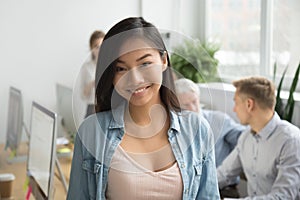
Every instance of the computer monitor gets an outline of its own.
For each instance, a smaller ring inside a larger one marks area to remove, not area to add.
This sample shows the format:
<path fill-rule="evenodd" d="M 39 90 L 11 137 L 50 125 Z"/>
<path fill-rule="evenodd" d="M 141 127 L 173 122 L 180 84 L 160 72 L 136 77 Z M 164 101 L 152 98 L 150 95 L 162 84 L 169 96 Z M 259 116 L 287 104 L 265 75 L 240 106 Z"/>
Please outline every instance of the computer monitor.
<path fill-rule="evenodd" d="M 5 149 L 10 149 L 13 153 L 15 157 L 17 155 L 17 151 L 21 140 L 22 135 L 23 119 L 23 108 L 22 95 L 20 90 L 16 88 L 12 87 L 10 87 L 9 92 L 9 103 L 8 108 L 7 123 L 6 138 L 6 142 Z"/>
<path fill-rule="evenodd" d="M 32 105 L 30 127 L 30 134 L 29 147 L 27 169 L 27 174 L 29 178 L 29 186 L 31 187 L 32 193 L 35 198 L 40 200 L 49 199 L 53 199 L 54 171 L 56 156 L 56 128 L 57 130 L 56 121 L 56 114 L 48 110 L 42 106 L 35 102 L 33 102 Z"/>
<path fill-rule="evenodd" d="M 56 86 L 56 106 L 57 110 L 58 118 L 61 118 L 61 124 L 68 137 L 72 140 L 75 135 L 77 131 L 73 115 L 72 106 L 72 93 L 73 95 L 72 89 L 66 86 L 57 83 Z M 58 132 L 59 136 L 63 136 L 60 132 L 59 134 Z"/>

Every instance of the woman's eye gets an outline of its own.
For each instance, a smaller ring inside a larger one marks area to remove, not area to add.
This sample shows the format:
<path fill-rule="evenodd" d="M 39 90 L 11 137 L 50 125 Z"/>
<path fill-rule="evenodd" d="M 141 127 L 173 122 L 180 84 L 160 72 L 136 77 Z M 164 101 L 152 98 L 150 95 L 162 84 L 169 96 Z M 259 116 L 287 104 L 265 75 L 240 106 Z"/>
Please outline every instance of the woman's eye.
<path fill-rule="evenodd" d="M 121 72 L 126 71 L 126 68 L 117 66 L 115 68 L 116 72 Z"/>
<path fill-rule="evenodd" d="M 139 66 L 143 67 L 147 66 L 153 63 L 151 62 L 145 62 L 143 63 Z"/>

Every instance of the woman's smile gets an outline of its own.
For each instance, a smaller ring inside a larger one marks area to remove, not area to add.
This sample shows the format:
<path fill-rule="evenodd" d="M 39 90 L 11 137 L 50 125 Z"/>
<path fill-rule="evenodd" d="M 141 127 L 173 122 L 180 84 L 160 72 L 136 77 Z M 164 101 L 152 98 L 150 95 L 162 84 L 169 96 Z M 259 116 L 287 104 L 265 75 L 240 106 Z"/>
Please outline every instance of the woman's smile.
<path fill-rule="evenodd" d="M 150 85 L 149 85 L 137 88 L 138 89 L 131 89 L 127 90 L 129 93 L 135 96 L 140 96 L 145 94 L 147 89 L 148 89 L 150 88 L 152 84 Z"/>

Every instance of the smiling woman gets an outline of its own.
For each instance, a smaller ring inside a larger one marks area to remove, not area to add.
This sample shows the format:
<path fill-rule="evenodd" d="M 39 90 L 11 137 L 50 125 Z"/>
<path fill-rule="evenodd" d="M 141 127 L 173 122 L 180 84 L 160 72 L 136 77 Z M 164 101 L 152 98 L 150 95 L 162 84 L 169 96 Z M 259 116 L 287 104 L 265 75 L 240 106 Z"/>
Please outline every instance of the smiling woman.
<path fill-rule="evenodd" d="M 110 29 L 106 35 L 100 48 L 96 72 L 96 113 L 85 120 L 79 129 L 76 139 L 68 195 L 68 199 L 185 199 L 219 199 L 216 175 L 213 141 L 210 129 L 206 121 L 196 114 L 188 112 L 181 112 L 174 90 L 174 83 L 168 54 L 159 32 L 153 25 L 142 18 L 127 18 L 118 23 Z"/>
<path fill-rule="evenodd" d="M 130 98 L 130 105 L 144 105 L 151 102 L 152 103 L 162 104 L 159 95 L 159 90 L 162 80 L 162 72 L 166 70 L 167 64 L 167 59 L 165 53 L 161 56 L 158 51 L 153 49 L 147 48 L 142 48 L 132 52 L 131 52 L 121 56 L 117 61 L 115 69 L 116 70 L 113 82 L 116 89 L 123 97 L 129 100 Z M 131 41 L 134 43 L 138 43 L 139 41 Z"/>

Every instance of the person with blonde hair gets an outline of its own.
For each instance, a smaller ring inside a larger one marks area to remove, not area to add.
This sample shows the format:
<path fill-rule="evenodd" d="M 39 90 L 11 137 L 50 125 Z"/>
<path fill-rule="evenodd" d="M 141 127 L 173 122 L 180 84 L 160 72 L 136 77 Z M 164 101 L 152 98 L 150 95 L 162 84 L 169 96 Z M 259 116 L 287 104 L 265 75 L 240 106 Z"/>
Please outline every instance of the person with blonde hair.
<path fill-rule="evenodd" d="M 280 119 L 278 115 L 274 110 L 276 101 L 274 85 L 267 79 L 263 77 L 249 77 L 232 82 L 236 89 L 234 97 L 235 104 L 234 109 L 241 123 L 249 126 L 239 139 L 236 147 L 217 169 L 218 175 L 219 188 L 231 184 L 233 176 L 234 178 L 243 171 L 247 179 L 247 189 L 249 197 L 244 199 L 284 199 L 295 200 L 300 198 L 299 192 L 300 186 L 300 132 L 299 128 L 288 122 Z"/>

